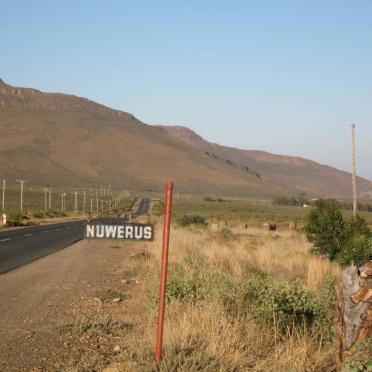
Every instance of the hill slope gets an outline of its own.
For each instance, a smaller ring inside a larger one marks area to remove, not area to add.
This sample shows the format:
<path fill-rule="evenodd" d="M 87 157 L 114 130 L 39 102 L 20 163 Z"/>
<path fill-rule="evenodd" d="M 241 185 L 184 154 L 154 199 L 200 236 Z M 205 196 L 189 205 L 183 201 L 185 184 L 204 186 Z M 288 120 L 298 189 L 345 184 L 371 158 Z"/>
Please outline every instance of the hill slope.
<path fill-rule="evenodd" d="M 329 166 L 320 164 L 303 158 L 271 154 L 266 152 L 253 150 L 242 150 L 211 143 L 205 140 L 190 129 L 180 126 L 159 126 L 172 136 L 187 144 L 203 152 L 208 156 L 219 159 L 234 164 L 237 168 L 242 167 L 250 170 L 252 174 L 259 173 L 263 179 L 272 180 L 275 182 L 316 194 L 332 196 L 349 196 L 352 194 L 351 183 L 351 174 Z M 372 183 L 362 178 L 358 178 L 358 189 L 361 194 L 367 193 L 372 190 Z"/>
<path fill-rule="evenodd" d="M 16 88 L 0 81 L 0 176 L 12 179 L 24 178 L 37 185 L 49 184 L 54 185 L 91 186 L 110 183 L 114 187 L 147 188 L 162 188 L 166 180 L 174 180 L 178 190 L 183 191 L 210 193 L 208 192 L 235 194 L 250 196 L 265 196 L 282 195 L 289 192 L 287 188 L 266 180 L 262 180 L 246 171 L 209 157 L 202 152 L 174 138 L 160 128 L 144 124 L 128 113 L 114 110 L 85 99 L 69 95 L 53 93 L 44 93 L 34 89 Z"/>

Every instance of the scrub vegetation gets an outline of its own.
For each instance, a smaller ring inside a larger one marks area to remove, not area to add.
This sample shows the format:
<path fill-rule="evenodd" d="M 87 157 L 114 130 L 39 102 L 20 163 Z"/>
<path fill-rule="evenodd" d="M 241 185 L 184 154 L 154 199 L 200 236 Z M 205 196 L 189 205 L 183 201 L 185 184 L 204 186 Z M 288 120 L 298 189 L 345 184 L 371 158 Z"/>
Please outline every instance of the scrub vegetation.
<path fill-rule="evenodd" d="M 307 371 L 335 371 L 337 364 L 337 347 L 335 322 L 336 300 L 335 286 L 340 273 L 340 267 L 326 259 L 311 254 L 311 245 L 302 233 L 286 230 L 274 233 L 258 228 L 231 227 L 229 235 L 189 226 L 176 228 L 172 232 L 165 331 L 165 343 L 164 358 L 160 371 L 230 371 L 251 370 L 264 371 L 296 370 Z M 161 243 L 157 241 L 156 247 L 151 249 L 152 255 L 137 266 L 137 273 L 144 281 L 144 296 L 147 300 L 139 304 L 143 315 L 140 329 L 133 330 L 132 336 L 137 340 L 123 340 L 126 350 L 132 350 L 133 370 L 157 370 L 153 364 L 154 330 L 158 300 L 158 289 L 161 254 Z"/>

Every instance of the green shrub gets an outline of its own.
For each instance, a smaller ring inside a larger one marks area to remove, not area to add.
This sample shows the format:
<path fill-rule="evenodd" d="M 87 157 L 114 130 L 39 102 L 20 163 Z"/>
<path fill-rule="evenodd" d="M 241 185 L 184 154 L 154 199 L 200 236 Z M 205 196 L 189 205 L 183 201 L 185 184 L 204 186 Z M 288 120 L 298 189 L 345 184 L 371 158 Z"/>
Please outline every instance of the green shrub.
<path fill-rule="evenodd" d="M 234 316 L 246 316 L 262 326 L 276 327 L 277 331 L 283 334 L 288 330 L 298 326 L 302 326 L 304 322 L 311 328 L 319 315 L 320 309 L 319 305 L 313 297 L 305 291 L 301 283 L 297 282 L 276 284 L 272 280 L 262 273 L 255 273 L 244 282 L 235 287 L 229 283 L 225 283 L 221 288 L 222 300 L 226 310 Z"/>
<path fill-rule="evenodd" d="M 317 202 L 317 207 L 310 212 L 307 219 L 307 223 L 305 228 L 308 240 L 313 243 L 313 252 L 328 256 L 331 260 L 335 260 L 345 267 L 353 263 L 357 265 L 361 265 L 371 259 L 372 255 L 372 234 L 365 220 L 358 215 L 355 219 L 345 220 L 341 212 L 333 200 L 321 200 Z"/>
<path fill-rule="evenodd" d="M 327 276 L 324 281 L 322 288 L 314 294 L 316 303 L 318 304 L 319 310 L 316 319 L 314 323 L 314 331 L 319 334 L 321 334 L 323 339 L 325 343 L 333 343 L 337 338 L 336 323 L 335 319 L 337 306 L 338 302 L 336 289 L 338 284 L 338 279 L 332 276 Z"/>
<path fill-rule="evenodd" d="M 68 215 L 64 212 L 58 211 L 59 210 L 50 209 L 46 212 L 46 216 L 50 218 L 59 217 L 64 217 Z"/>
<path fill-rule="evenodd" d="M 331 200 L 319 200 L 317 203 L 317 207 L 310 212 L 307 218 L 307 223 L 305 228 L 308 240 L 313 244 L 313 251 L 322 255 L 327 255 L 332 260 L 334 260 L 336 256 L 341 250 L 345 235 L 346 223 L 341 212 Z"/>
<path fill-rule="evenodd" d="M 362 266 L 363 264 L 372 259 L 372 240 L 369 236 L 363 235 L 355 235 L 347 242 L 341 251 L 337 256 L 337 262 L 344 266 L 350 265 L 352 263 L 358 267 Z"/>
<path fill-rule="evenodd" d="M 17 226 L 23 226 L 23 222 L 22 215 L 20 212 L 10 212 L 7 217 L 7 222 L 8 226 L 12 226 L 16 227 Z"/>
<path fill-rule="evenodd" d="M 226 241 L 235 239 L 235 235 L 233 233 L 229 228 L 225 227 L 219 231 L 219 235 L 222 239 Z"/>
<path fill-rule="evenodd" d="M 164 208 L 163 204 L 159 203 L 155 204 L 152 208 L 152 212 L 157 216 L 160 216 L 164 214 Z"/>
<path fill-rule="evenodd" d="M 355 347 L 355 351 L 351 357 L 346 357 L 346 358 L 342 366 L 341 372 L 354 372 L 365 371 L 367 372 L 372 371 L 372 339 L 367 340 L 358 342 Z"/>
<path fill-rule="evenodd" d="M 199 279 L 195 273 L 190 272 L 186 273 L 184 266 L 176 266 L 171 275 L 167 285 L 166 296 L 168 303 L 175 299 L 184 302 L 193 302 L 202 297 L 203 289 L 203 282 Z"/>
<path fill-rule="evenodd" d="M 43 212 L 35 212 L 34 214 L 33 212 L 33 217 L 41 219 L 41 218 L 45 218 L 45 213 Z"/>
<path fill-rule="evenodd" d="M 344 232 L 344 241 L 346 241 L 352 238 L 357 235 L 364 235 L 367 237 L 372 237 L 372 234 L 365 219 L 364 219 L 358 215 L 357 215 L 355 219 L 353 218 L 346 221 Z"/>
<path fill-rule="evenodd" d="M 193 225 L 202 227 L 206 227 L 207 226 L 207 222 L 205 218 L 201 216 L 197 215 L 185 215 L 179 220 L 179 224 L 183 227 L 190 226 L 188 225 Z"/>

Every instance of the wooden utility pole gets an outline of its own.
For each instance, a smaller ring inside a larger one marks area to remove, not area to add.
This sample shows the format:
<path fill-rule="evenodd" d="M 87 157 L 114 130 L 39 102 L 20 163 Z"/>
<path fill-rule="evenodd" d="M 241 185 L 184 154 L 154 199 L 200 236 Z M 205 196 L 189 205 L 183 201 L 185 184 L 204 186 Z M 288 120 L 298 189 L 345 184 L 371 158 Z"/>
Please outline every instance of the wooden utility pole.
<path fill-rule="evenodd" d="M 78 210 L 78 202 L 77 198 L 78 196 L 78 192 L 74 192 L 75 196 L 75 214 Z"/>
<path fill-rule="evenodd" d="M 354 220 L 355 222 L 357 211 L 357 195 L 356 176 L 356 160 L 355 141 L 355 124 L 352 124 L 352 176 L 353 196 L 353 214 Z"/>
<path fill-rule="evenodd" d="M 52 191 L 53 190 L 49 189 L 49 209 L 51 209 L 52 205 Z"/>
<path fill-rule="evenodd" d="M 47 195 L 48 191 L 48 188 L 44 188 L 44 207 L 46 212 L 48 208 L 48 199 Z"/>
<path fill-rule="evenodd" d="M 6 211 L 5 210 L 5 193 L 6 181 L 4 177 L 3 181 L 2 194 L 2 212 Z"/>
<path fill-rule="evenodd" d="M 28 182 L 29 181 L 21 180 L 17 180 L 17 182 L 19 182 L 21 186 L 20 189 L 20 211 L 23 212 L 23 195 L 24 183 Z"/>

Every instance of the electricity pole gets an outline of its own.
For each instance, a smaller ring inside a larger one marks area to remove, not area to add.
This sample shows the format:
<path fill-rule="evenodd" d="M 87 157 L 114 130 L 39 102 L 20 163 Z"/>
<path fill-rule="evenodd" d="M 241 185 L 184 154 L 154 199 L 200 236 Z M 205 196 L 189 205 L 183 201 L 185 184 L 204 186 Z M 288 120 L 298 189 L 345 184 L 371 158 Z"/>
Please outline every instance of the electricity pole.
<path fill-rule="evenodd" d="M 355 222 L 357 211 L 357 195 L 356 176 L 356 163 L 355 144 L 355 124 L 352 124 L 352 175 L 353 195 L 353 214 L 354 220 Z"/>
<path fill-rule="evenodd" d="M 20 211 L 23 212 L 23 195 L 24 183 L 28 181 L 22 180 L 17 180 L 17 182 L 19 182 L 21 186 L 20 191 Z"/>
<path fill-rule="evenodd" d="M 86 198 L 85 189 L 83 192 L 83 212 L 85 215 L 85 210 Z"/>
<path fill-rule="evenodd" d="M 2 194 L 2 212 L 6 211 L 5 210 L 5 193 L 6 181 L 4 177 L 3 181 Z"/>
<path fill-rule="evenodd" d="M 59 194 L 61 195 L 61 211 L 64 212 L 66 211 L 66 205 L 65 201 L 66 193 Z"/>
<path fill-rule="evenodd" d="M 96 212 L 99 213 L 99 201 L 97 197 L 96 202 Z"/>
<path fill-rule="evenodd" d="M 90 199 L 90 212 L 92 215 L 93 209 L 93 199 Z"/>
<path fill-rule="evenodd" d="M 51 209 L 52 205 L 52 191 L 53 190 L 49 189 L 49 209 Z"/>
<path fill-rule="evenodd" d="M 44 203 L 45 211 L 47 211 L 48 207 L 48 197 L 47 199 L 48 188 L 44 188 Z"/>
<path fill-rule="evenodd" d="M 77 213 L 78 208 L 78 204 L 77 200 L 78 192 L 75 191 L 74 193 L 75 195 L 75 213 Z"/>

